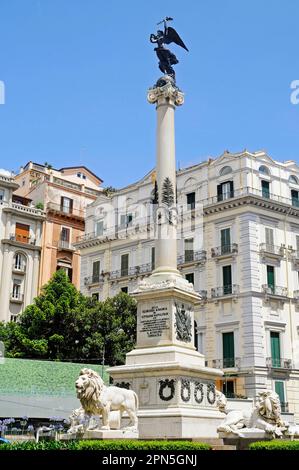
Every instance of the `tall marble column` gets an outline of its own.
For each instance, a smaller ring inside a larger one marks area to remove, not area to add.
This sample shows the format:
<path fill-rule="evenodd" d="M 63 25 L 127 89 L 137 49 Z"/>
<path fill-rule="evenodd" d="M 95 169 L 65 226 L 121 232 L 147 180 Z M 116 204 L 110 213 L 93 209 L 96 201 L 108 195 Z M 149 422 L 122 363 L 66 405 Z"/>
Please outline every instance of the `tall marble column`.
<path fill-rule="evenodd" d="M 215 380 L 223 375 L 222 371 L 205 367 L 204 356 L 194 349 L 194 307 L 200 302 L 200 295 L 195 292 L 192 284 L 182 277 L 177 268 L 176 201 L 175 129 L 174 124 L 175 107 L 183 104 L 184 95 L 175 85 L 172 78 L 165 74 L 148 93 L 148 102 L 156 104 L 157 122 L 156 164 L 158 199 L 158 208 L 156 208 L 156 267 L 151 276 L 140 282 L 138 288 L 133 294 L 137 301 L 137 343 L 135 349 L 126 355 L 126 365 L 113 367 L 109 371 L 115 383 L 126 382 L 138 394 L 140 401 L 139 421 L 140 425 L 140 438 L 184 438 L 217 437 L 217 426 L 223 418 L 217 409 L 216 400 Z"/>

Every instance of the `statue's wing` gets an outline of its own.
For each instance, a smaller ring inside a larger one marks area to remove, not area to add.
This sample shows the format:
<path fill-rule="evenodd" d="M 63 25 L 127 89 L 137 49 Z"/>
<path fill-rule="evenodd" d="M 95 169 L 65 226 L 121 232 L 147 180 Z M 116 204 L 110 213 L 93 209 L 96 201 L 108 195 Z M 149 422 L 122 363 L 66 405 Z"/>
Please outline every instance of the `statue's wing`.
<path fill-rule="evenodd" d="M 188 50 L 188 49 L 182 40 L 179 35 L 174 28 L 170 27 L 167 27 L 167 33 L 164 37 L 164 43 L 169 44 L 173 42 L 178 45 L 185 49 L 187 52 Z"/>

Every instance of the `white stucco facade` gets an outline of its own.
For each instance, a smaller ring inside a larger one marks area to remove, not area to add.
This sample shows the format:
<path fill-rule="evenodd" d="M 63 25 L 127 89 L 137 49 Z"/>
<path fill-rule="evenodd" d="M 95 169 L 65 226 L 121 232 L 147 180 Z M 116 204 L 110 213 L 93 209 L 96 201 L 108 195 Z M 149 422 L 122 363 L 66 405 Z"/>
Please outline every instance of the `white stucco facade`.
<path fill-rule="evenodd" d="M 13 193 L 18 187 L 18 185 L 13 177 L 5 176 L 0 174 L 0 238 L 1 242 L 0 249 L 0 321 L 16 321 L 18 316 L 24 309 L 27 305 L 31 304 L 34 298 L 37 294 L 39 270 L 41 245 L 42 225 L 45 218 L 44 212 L 34 207 L 30 204 L 26 205 L 13 201 Z"/>
<path fill-rule="evenodd" d="M 194 284 L 194 289 L 202 295 L 202 301 L 195 313 L 198 350 L 205 354 L 206 365 L 223 369 L 226 377 L 217 384 L 228 394 L 252 397 L 267 386 L 279 392 L 285 410 L 289 409 L 299 420 L 299 196 L 299 167 L 292 161 L 282 163 L 274 161 L 264 152 L 244 152 L 234 154 L 227 152 L 218 158 L 177 171 L 178 220 L 185 223 L 178 228 L 178 267 Z M 81 289 L 84 294 L 97 296 L 101 299 L 114 295 L 122 289 L 133 292 L 141 278 L 150 274 L 154 263 L 154 232 L 149 223 L 155 176 L 153 171 L 143 179 L 107 197 L 101 196 L 87 208 L 86 232 L 78 244 L 81 252 Z M 147 203 L 147 211 L 141 206 Z"/>

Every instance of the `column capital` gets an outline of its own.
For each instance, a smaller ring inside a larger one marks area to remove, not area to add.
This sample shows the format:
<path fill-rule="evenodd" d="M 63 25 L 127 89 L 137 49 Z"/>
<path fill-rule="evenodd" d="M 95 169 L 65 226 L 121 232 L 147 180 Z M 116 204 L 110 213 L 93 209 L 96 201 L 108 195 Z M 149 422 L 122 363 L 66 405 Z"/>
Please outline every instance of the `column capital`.
<path fill-rule="evenodd" d="M 149 89 L 147 93 L 147 99 L 150 104 L 161 104 L 166 101 L 171 104 L 178 106 L 183 105 L 184 101 L 184 94 L 175 84 L 172 78 L 167 76 L 164 76 L 158 80 L 154 87 Z"/>

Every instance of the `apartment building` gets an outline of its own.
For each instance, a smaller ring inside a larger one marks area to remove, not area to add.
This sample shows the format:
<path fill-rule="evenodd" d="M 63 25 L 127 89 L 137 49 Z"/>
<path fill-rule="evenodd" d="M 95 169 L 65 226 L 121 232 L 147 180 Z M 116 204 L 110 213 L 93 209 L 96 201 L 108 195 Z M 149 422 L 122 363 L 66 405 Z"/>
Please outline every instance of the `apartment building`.
<path fill-rule="evenodd" d="M 178 237 L 178 267 L 203 298 L 195 313 L 196 348 L 206 356 L 206 365 L 223 368 L 225 375 L 217 387 L 229 396 L 254 396 L 267 386 L 279 393 L 284 412 L 288 410 L 299 417 L 299 203 L 299 167 L 293 161 L 277 162 L 264 152 L 244 152 L 234 154 L 226 152 L 220 157 L 177 171 L 178 218 L 184 223 L 179 224 Z M 138 182 L 120 190 L 109 198 L 103 195 L 87 208 L 85 234 L 75 246 L 81 251 L 81 289 L 83 293 L 101 299 L 114 295 L 121 290 L 129 293 L 135 290 L 140 279 L 149 275 L 154 267 L 154 231 L 149 221 L 154 211 L 143 207 L 150 207 L 155 195 L 154 171 Z"/>
<path fill-rule="evenodd" d="M 19 186 L 14 194 L 31 199 L 37 207 L 42 207 L 46 213 L 46 219 L 44 223 L 41 243 L 42 247 L 38 289 L 47 283 L 55 271 L 63 268 L 75 286 L 79 289 L 80 283 L 80 254 L 73 244 L 84 231 L 85 227 L 85 210 L 87 205 L 95 201 L 102 192 L 101 184 L 102 180 L 87 168 L 85 166 L 67 167 L 58 170 L 47 164 L 43 165 L 29 161 L 15 178 Z"/>
<path fill-rule="evenodd" d="M 18 316 L 24 309 L 27 305 L 31 304 L 38 291 L 38 282 L 41 252 L 42 226 L 45 219 L 45 212 L 35 207 L 30 199 L 12 194 L 19 187 L 11 173 L 0 170 L 0 238 L 1 242 L 0 251 L 0 321 L 16 321 Z"/>

